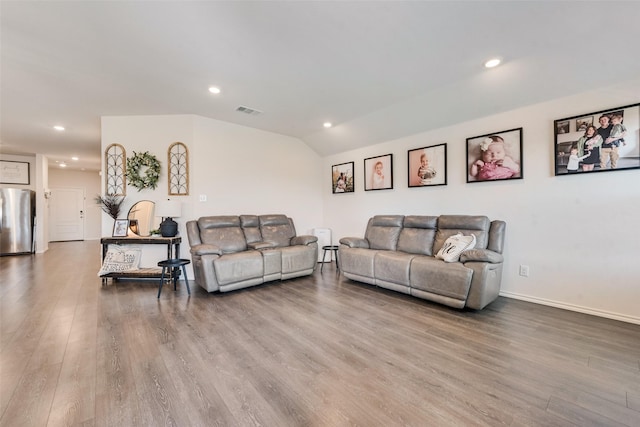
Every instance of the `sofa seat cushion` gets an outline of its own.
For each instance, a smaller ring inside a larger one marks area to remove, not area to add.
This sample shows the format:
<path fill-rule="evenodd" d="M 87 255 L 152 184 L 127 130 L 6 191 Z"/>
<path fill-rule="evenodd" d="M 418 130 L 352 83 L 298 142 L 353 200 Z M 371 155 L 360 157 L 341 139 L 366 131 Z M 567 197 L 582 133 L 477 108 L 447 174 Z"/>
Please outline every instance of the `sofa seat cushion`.
<path fill-rule="evenodd" d="M 410 276 L 410 285 L 412 289 L 416 289 L 464 301 L 468 295 L 474 270 L 467 268 L 462 263 L 445 263 L 444 261 L 430 257 L 418 256 L 412 260 Z"/>
<path fill-rule="evenodd" d="M 279 248 L 282 260 L 282 275 L 284 276 L 288 274 L 307 270 L 315 265 L 317 261 L 317 250 L 315 246 L 291 246 L 289 247 Z"/>
<path fill-rule="evenodd" d="M 415 255 L 402 252 L 386 251 L 380 251 L 375 258 L 374 266 L 376 282 L 377 286 L 386 287 L 387 283 L 404 285 L 408 287 L 410 284 L 410 267 L 412 259 L 416 257 Z"/>
<path fill-rule="evenodd" d="M 214 260 L 213 264 L 218 282 L 221 286 L 250 279 L 254 279 L 258 278 L 262 279 L 264 271 L 262 254 L 258 251 L 245 251 L 231 254 L 226 254 Z"/>
<path fill-rule="evenodd" d="M 369 249 L 357 248 L 349 248 L 341 247 L 339 251 L 339 256 L 340 268 L 343 273 L 350 273 L 362 277 L 374 279 L 374 260 L 376 255 L 379 251 Z"/>

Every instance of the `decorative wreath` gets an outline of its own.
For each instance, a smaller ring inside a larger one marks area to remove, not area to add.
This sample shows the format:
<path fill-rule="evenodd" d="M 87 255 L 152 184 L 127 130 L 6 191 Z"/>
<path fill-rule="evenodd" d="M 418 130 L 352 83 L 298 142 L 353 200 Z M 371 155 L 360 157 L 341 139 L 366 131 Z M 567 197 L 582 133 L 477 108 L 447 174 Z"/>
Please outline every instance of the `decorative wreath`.
<path fill-rule="evenodd" d="M 143 153 L 137 153 L 134 151 L 132 156 L 127 158 L 126 176 L 129 184 L 137 188 L 139 191 L 146 188 L 156 189 L 161 167 L 159 162 L 156 157 L 147 151 Z M 147 167 L 144 176 L 140 176 L 140 170 L 143 166 Z"/>

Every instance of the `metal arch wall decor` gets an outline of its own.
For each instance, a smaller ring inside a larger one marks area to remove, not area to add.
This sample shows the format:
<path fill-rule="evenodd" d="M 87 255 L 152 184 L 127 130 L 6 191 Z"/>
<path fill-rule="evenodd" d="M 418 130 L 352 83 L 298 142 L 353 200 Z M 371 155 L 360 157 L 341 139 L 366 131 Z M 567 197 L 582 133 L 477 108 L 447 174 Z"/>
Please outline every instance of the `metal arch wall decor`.
<path fill-rule="evenodd" d="M 126 196 L 126 176 L 125 172 L 126 164 L 126 150 L 121 144 L 110 144 L 105 151 L 105 167 L 106 173 L 105 188 L 105 192 L 107 195 L 120 196 Z"/>
<path fill-rule="evenodd" d="M 189 195 L 189 179 L 188 150 L 185 144 L 179 142 L 175 142 L 169 146 L 168 153 L 168 163 L 169 167 L 168 176 L 168 189 L 169 195 Z"/>

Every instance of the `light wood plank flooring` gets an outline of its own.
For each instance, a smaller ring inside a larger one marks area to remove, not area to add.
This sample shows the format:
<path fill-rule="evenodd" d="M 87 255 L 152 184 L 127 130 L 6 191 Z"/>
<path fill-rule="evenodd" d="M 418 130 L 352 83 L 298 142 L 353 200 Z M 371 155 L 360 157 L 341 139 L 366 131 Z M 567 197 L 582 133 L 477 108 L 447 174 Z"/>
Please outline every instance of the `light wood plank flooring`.
<path fill-rule="evenodd" d="M 99 268 L 100 244 L 93 242 L 52 243 L 47 254 L 0 258 L 1 347 L 0 396 L 0 426 L 13 426 L 321 426 L 640 426 L 640 326 L 502 298 L 480 312 L 460 311 L 344 279 L 335 273 L 335 265 L 325 265 L 324 274 L 270 284 L 226 294 L 208 294 L 193 283 L 190 299 L 183 285 L 175 292 L 166 286 L 160 300 L 156 299 L 156 282 L 123 280 L 103 286 L 96 274 Z"/>

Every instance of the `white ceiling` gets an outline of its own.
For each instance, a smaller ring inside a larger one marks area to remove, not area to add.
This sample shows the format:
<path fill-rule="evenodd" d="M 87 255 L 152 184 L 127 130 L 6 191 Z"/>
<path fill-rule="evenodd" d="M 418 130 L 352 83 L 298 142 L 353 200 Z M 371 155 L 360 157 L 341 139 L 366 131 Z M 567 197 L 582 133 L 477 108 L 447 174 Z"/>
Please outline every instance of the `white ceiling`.
<path fill-rule="evenodd" d="M 73 154 L 82 158 L 69 166 L 100 170 L 100 116 L 117 115 L 194 114 L 300 138 L 319 154 L 324 156 L 602 86 L 640 76 L 639 42 L 640 2 L 413 1 L 272 1 L 268 2 L 232 1 L 1 1 L 1 35 L 1 152 L 17 154 L 42 153 L 54 161 L 68 161 Z M 505 59 L 504 65 L 490 71 L 482 67 L 484 60 L 497 55 Z M 263 111 L 262 115 L 252 116 L 234 111 L 240 104 Z M 211 84 L 221 87 L 222 94 L 215 96 L 206 91 Z M 66 126 L 65 133 L 51 130 L 56 123 Z M 325 120 L 336 124 L 331 130 L 321 127 Z"/>

